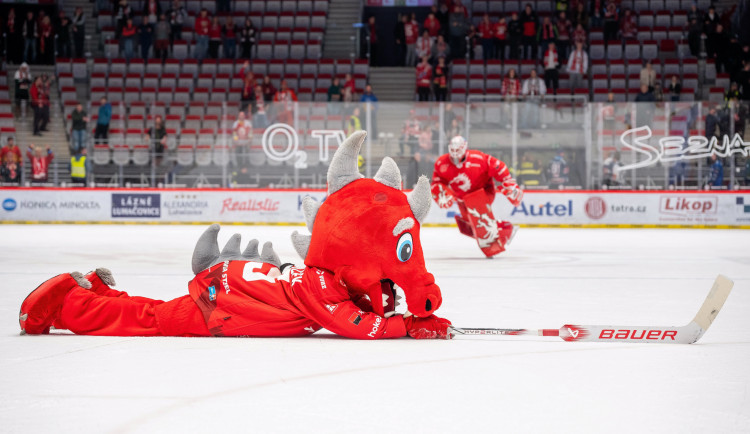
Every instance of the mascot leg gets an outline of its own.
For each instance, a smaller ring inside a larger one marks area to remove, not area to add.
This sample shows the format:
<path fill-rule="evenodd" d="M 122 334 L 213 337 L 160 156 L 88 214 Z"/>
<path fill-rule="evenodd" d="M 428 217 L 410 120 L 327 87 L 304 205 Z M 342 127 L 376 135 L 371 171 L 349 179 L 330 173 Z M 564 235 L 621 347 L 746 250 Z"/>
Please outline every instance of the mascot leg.
<path fill-rule="evenodd" d="M 60 315 L 61 326 L 77 334 L 108 336 L 210 336 L 202 314 L 200 310 L 189 295 L 184 296 L 167 302 L 145 303 L 139 300 L 135 301 L 128 297 L 111 297 L 103 296 L 79 287 L 71 290 L 65 298 Z"/>
<path fill-rule="evenodd" d="M 163 303 L 163 301 L 137 296 L 131 296 L 125 292 L 116 290 L 112 288 L 115 284 L 111 271 L 105 268 L 97 268 L 96 270 L 89 273 L 84 277 L 90 282 L 92 286 L 90 290 L 96 294 L 108 297 L 115 297 L 119 298 L 124 297 L 137 302 L 151 304 L 153 305 Z"/>
<path fill-rule="evenodd" d="M 113 290 L 104 282 L 92 282 L 79 273 L 67 273 L 55 277 L 45 282 L 32 292 L 22 303 L 19 318 L 22 333 L 35 334 L 48 334 L 52 323 L 56 328 L 67 329 L 77 334 L 109 336 L 210 336 L 202 313 L 189 295 L 167 302 L 139 297 L 130 297 L 126 293 Z"/>
<path fill-rule="evenodd" d="M 113 289 L 110 285 L 114 286 L 115 282 L 113 277 L 111 271 L 105 268 L 99 268 L 87 274 L 82 278 L 77 279 L 80 286 L 87 287 L 86 281 L 90 283 L 91 287 L 87 289 L 100 296 L 115 298 L 125 298 L 133 302 L 149 304 L 153 306 L 163 303 L 163 301 L 139 296 L 131 296 L 125 292 Z M 56 329 L 68 329 L 59 318 L 54 321 L 53 326 Z"/>

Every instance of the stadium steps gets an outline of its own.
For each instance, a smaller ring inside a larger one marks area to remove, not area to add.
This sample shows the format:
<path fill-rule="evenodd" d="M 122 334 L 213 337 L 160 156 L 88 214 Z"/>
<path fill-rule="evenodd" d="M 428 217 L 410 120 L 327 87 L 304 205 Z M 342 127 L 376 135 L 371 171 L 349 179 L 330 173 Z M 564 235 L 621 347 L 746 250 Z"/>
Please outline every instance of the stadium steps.
<path fill-rule="evenodd" d="M 352 58 L 356 55 L 356 41 L 357 29 L 352 27 L 353 24 L 361 22 L 361 2 L 349 0 L 331 0 L 329 4 L 329 9 L 326 28 L 323 43 L 323 58 L 345 59 Z"/>
<path fill-rule="evenodd" d="M 57 88 L 57 84 L 53 81 L 50 98 L 50 122 L 47 127 L 48 131 L 42 133 L 41 137 L 34 136 L 32 124 L 33 120 L 33 113 L 31 107 L 27 107 L 25 113 L 20 109 L 14 108 L 13 112 L 16 131 L 16 142 L 24 153 L 30 144 L 38 145 L 43 147 L 50 146 L 54 153 L 58 171 L 59 180 L 64 182 L 69 180 L 70 171 L 68 166 L 70 155 L 68 140 Z M 33 78 L 42 74 L 55 75 L 54 65 L 31 65 L 30 68 Z M 7 71 L 9 84 L 14 83 L 14 76 L 19 66 L 10 66 Z M 15 97 L 15 86 L 11 84 L 9 88 L 12 101 Z M 24 155 L 26 175 L 29 175 L 29 166 Z M 51 168 L 50 177 L 53 173 Z"/>
<path fill-rule="evenodd" d="M 373 86 L 373 91 L 380 101 L 414 101 L 415 97 L 415 85 L 416 79 L 414 67 L 372 67 L 370 70 L 369 83 Z"/>
<path fill-rule="evenodd" d="M 382 132 L 387 131 L 401 131 L 405 120 L 409 118 L 415 96 L 415 69 L 408 67 L 370 67 L 369 82 L 372 86 L 374 93 L 380 102 L 380 108 L 377 115 L 378 130 Z M 404 104 L 393 104 L 398 101 Z"/>

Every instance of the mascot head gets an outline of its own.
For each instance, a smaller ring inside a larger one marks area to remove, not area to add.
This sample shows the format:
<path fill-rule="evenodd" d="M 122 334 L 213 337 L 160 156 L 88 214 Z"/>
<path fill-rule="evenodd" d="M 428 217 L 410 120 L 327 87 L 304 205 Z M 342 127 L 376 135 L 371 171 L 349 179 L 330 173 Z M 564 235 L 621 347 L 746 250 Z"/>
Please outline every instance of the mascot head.
<path fill-rule="evenodd" d="M 359 131 L 352 134 L 337 150 L 331 162 L 327 176 L 328 184 L 328 196 L 322 204 L 308 197 L 303 202 L 303 209 L 311 236 L 293 233 L 292 238 L 296 249 L 307 265 L 331 271 L 346 285 L 349 291 L 366 295 L 370 298 L 375 314 L 384 315 L 384 305 L 391 305 L 387 299 L 394 296 L 394 284 L 403 289 L 409 313 L 423 317 L 431 315 L 442 303 L 441 293 L 431 274 L 426 271 L 420 239 L 420 223 L 427 215 L 431 201 L 429 181 L 421 176 L 415 189 L 407 195 L 401 192 L 401 175 L 395 162 L 390 157 L 385 157 L 374 179 L 363 179 L 357 168 L 357 157 L 367 132 Z"/>

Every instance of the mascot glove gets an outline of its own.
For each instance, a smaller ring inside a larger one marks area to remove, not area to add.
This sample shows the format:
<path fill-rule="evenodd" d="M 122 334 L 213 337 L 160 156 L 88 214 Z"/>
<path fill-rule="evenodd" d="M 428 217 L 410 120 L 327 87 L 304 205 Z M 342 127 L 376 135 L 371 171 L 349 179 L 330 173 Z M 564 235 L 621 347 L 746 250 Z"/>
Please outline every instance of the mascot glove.
<path fill-rule="evenodd" d="M 441 318 L 431 314 L 429 317 L 421 318 L 413 316 L 405 317 L 404 321 L 407 333 L 411 337 L 417 339 L 451 339 L 453 336 L 451 328 L 451 322 L 446 319 Z"/>
<path fill-rule="evenodd" d="M 506 179 L 502 184 L 501 193 L 505 195 L 511 204 L 515 207 L 519 206 L 523 198 L 523 192 L 514 179 Z"/>

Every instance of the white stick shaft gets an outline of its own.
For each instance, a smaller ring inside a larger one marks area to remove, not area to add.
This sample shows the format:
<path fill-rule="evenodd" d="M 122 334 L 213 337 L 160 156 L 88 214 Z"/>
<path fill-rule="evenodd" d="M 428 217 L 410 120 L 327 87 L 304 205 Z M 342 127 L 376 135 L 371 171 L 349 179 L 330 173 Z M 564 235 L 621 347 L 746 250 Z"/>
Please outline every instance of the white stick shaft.
<path fill-rule="evenodd" d="M 484 328 L 462 328 L 452 327 L 457 336 L 558 336 L 568 342 L 615 342 L 638 343 L 669 343 L 690 344 L 699 340 L 715 319 L 733 288 L 733 281 L 720 274 L 716 279 L 709 293 L 692 321 L 685 326 L 677 327 L 664 327 L 650 326 L 636 327 L 632 326 L 566 325 L 558 329 L 506 329 Z"/>

